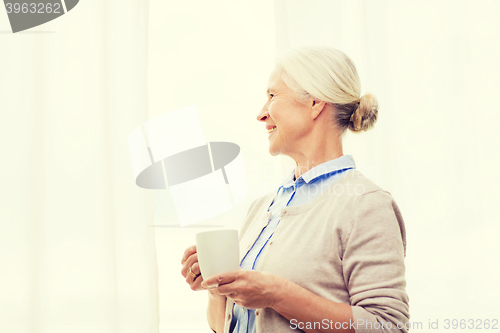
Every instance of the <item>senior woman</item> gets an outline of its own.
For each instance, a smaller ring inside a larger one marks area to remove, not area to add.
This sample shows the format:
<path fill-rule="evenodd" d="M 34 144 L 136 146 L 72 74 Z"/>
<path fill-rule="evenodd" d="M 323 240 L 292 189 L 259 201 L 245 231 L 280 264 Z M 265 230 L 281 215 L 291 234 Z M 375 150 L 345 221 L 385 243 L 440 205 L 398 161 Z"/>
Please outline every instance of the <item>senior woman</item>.
<path fill-rule="evenodd" d="M 310 47 L 293 50 L 280 59 L 269 80 L 266 103 L 256 119 L 266 124 L 269 135 L 269 152 L 274 156 L 281 154 L 289 156 L 296 162 L 296 168 L 275 192 L 257 199 L 251 204 L 240 232 L 241 270 L 204 278 L 200 274 L 195 245 L 187 249 L 182 260 L 182 273 L 193 290 L 209 289 L 208 322 L 212 330 L 219 333 L 288 332 L 407 332 L 409 309 L 406 291 L 404 259 L 406 247 L 404 222 L 399 209 L 392 196 L 356 170 L 352 155 L 343 155 L 342 138 L 347 129 L 356 132 L 369 130 L 377 120 L 377 101 L 371 93 L 360 97 L 360 81 L 355 67 L 350 58 L 340 51 L 327 48 Z"/>

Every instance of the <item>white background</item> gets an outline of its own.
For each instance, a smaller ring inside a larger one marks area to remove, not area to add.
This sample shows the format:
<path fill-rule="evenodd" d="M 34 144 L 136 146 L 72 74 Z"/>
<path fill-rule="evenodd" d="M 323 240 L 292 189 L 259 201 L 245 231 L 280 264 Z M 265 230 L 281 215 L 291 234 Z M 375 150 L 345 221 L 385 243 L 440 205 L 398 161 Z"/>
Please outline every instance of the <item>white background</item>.
<path fill-rule="evenodd" d="M 206 294 L 191 291 L 180 274 L 182 251 L 194 242 L 195 233 L 215 225 L 238 227 L 252 198 L 274 190 L 294 163 L 286 157 L 271 157 L 267 150 L 267 130 L 255 118 L 265 101 L 266 84 L 277 54 L 292 46 L 318 44 L 339 48 L 353 58 L 361 78 L 363 92 L 370 91 L 380 99 L 379 120 L 371 132 L 346 136 L 343 153 L 353 155 L 359 170 L 393 195 L 403 214 L 407 230 L 406 276 L 412 322 L 423 322 L 423 331 L 444 332 L 444 319 L 500 319 L 498 240 L 500 236 L 498 130 L 500 121 L 497 97 L 500 86 L 500 42 L 500 4 L 496 1 L 268 1 L 104 1 L 83 0 L 67 15 L 24 34 L 9 34 L 8 16 L 0 10 L 0 65 L 2 133 L 2 182 L 0 284 L 1 332 L 125 332 L 132 322 L 155 333 L 154 294 L 159 293 L 160 332 L 210 332 L 205 319 Z M 137 126 L 159 114 L 193 103 L 197 106 L 206 140 L 234 142 L 241 147 L 246 166 L 250 194 L 238 208 L 195 227 L 179 228 L 168 191 L 148 191 L 135 187 L 127 159 L 126 136 Z M 158 265 L 158 292 L 150 280 L 156 259 Z M 111 109 L 117 114 L 108 118 L 109 132 L 100 117 Z M 428 330 L 428 322 L 439 319 L 439 330 Z M 77 188 L 66 186 L 76 172 Z M 45 150 L 32 149 L 44 137 Z M 101 170 L 113 170 L 113 178 Z M 22 188 L 15 179 L 25 179 Z M 118 270 L 110 269 L 117 260 Z"/>

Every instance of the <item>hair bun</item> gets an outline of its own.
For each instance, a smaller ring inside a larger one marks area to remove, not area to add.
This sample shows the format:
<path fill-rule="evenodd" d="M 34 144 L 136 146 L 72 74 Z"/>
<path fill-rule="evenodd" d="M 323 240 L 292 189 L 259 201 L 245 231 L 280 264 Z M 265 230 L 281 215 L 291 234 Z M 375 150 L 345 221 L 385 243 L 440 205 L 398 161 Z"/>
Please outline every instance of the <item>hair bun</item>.
<path fill-rule="evenodd" d="M 369 93 L 367 93 L 360 98 L 358 106 L 351 116 L 349 124 L 349 129 L 353 132 L 367 131 L 373 127 L 377 120 L 378 110 L 378 102 L 375 96 Z"/>

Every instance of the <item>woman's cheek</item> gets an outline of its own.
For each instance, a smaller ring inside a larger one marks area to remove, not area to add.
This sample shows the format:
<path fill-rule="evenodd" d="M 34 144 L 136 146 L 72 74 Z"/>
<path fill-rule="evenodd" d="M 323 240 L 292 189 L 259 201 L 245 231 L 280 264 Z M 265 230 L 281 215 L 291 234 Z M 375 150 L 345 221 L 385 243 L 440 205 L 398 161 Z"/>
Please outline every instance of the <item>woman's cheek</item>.
<path fill-rule="evenodd" d="M 271 108 L 268 109 L 269 113 L 271 120 L 272 118 L 273 124 L 277 126 L 277 122 L 281 121 L 280 120 L 279 112 L 278 112 L 276 108 L 269 107 Z"/>
<path fill-rule="evenodd" d="M 273 117 L 274 109 L 272 105 L 272 102 L 269 103 L 271 104 L 269 104 L 267 109 L 269 114 L 272 119 Z"/>

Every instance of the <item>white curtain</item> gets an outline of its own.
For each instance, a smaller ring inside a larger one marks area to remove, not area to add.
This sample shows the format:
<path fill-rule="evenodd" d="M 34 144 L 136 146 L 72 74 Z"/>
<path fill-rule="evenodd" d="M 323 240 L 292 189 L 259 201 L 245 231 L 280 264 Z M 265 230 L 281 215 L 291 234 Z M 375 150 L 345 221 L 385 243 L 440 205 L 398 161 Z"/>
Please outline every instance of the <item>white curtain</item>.
<path fill-rule="evenodd" d="M 148 1 L 85 0 L 59 19 L 24 32 L 13 34 L 2 8 L 0 43 L 1 164 L 0 217 L 0 331 L 12 333 L 31 332 L 131 332 L 159 332 L 159 311 L 157 270 L 151 193 L 136 186 L 131 172 L 127 136 L 136 127 L 148 119 L 147 82 Z"/>

